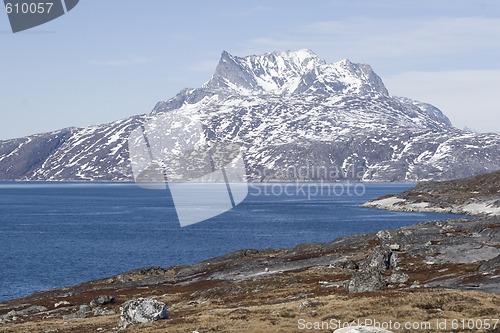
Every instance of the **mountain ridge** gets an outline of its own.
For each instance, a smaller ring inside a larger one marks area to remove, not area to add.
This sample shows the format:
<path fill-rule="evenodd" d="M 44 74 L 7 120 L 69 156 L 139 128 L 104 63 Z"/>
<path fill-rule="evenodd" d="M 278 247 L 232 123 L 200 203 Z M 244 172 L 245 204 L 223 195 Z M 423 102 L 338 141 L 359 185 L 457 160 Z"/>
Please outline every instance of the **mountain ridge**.
<path fill-rule="evenodd" d="M 459 178 L 498 169 L 500 133 L 470 133 L 454 128 L 448 118 L 437 108 L 429 104 L 390 95 L 379 76 L 367 65 L 353 63 L 345 59 L 329 65 L 310 50 L 275 52 L 238 58 L 224 51 L 212 78 L 199 88 L 186 88 L 170 99 L 157 103 L 151 113 L 127 118 L 110 123 L 82 128 L 73 128 L 16 139 L 0 141 L 0 180 L 83 180 L 128 181 L 133 179 L 130 165 L 127 138 L 134 129 L 151 121 L 157 121 L 165 112 L 178 111 L 201 121 L 204 129 L 215 140 L 236 143 L 244 148 L 248 179 L 264 181 L 295 180 L 318 181 L 410 181 Z M 292 168 L 308 167 L 305 177 L 298 177 L 285 173 Z M 314 177 L 314 168 L 327 168 L 337 171 L 329 176 Z"/>
<path fill-rule="evenodd" d="M 224 51 L 211 79 L 201 87 L 215 89 L 222 88 L 245 94 L 267 93 L 274 94 L 283 94 L 306 93 L 313 89 L 315 93 L 335 93 L 344 88 L 343 93 L 366 93 L 370 91 L 388 96 L 388 92 L 380 78 L 372 69 L 370 65 L 352 63 L 347 58 L 331 64 L 320 58 L 313 52 L 307 49 L 302 49 L 294 52 L 288 51 L 266 53 L 262 55 L 253 55 L 245 57 L 235 57 Z M 349 92 L 350 85 L 354 85 Z"/>

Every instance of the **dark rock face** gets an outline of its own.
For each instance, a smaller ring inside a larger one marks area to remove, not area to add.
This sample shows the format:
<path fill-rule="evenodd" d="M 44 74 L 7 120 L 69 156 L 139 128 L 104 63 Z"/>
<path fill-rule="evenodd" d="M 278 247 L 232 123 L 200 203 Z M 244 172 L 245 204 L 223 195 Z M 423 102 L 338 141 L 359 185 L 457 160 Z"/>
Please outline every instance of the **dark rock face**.
<path fill-rule="evenodd" d="M 393 252 L 381 249 L 377 249 L 371 253 L 361 265 L 361 269 L 369 270 L 371 269 L 381 271 L 396 268 L 396 256 Z"/>
<path fill-rule="evenodd" d="M 28 180 L 33 172 L 41 168 L 48 157 L 56 151 L 72 136 L 76 129 L 66 129 L 56 132 L 36 135 L 29 137 L 16 139 L 0 142 L 0 180 Z"/>
<path fill-rule="evenodd" d="M 295 52 L 276 52 L 245 57 L 237 57 L 224 52 L 213 76 L 202 88 L 185 89 L 169 100 L 157 103 L 150 115 L 137 116 L 107 124 L 80 129 L 75 128 L 0 142 L 0 180 L 117 180 L 128 181 L 133 179 L 127 139 L 133 130 L 146 123 L 157 120 L 167 112 L 181 112 L 191 118 L 200 120 L 208 139 L 237 144 L 244 148 L 244 156 L 248 178 L 261 181 L 290 180 L 334 181 L 339 180 L 396 181 L 458 178 L 500 169 L 500 133 L 476 134 L 455 129 L 447 117 L 434 106 L 404 98 L 390 96 L 382 81 L 368 65 L 353 63 L 346 59 L 330 65 L 307 49 Z"/>

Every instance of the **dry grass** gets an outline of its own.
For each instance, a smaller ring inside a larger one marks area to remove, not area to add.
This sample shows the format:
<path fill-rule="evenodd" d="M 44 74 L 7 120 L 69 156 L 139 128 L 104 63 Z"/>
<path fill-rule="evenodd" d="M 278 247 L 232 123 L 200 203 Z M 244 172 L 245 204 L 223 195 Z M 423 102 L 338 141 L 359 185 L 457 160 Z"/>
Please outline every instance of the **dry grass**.
<path fill-rule="evenodd" d="M 343 279 L 341 271 L 310 270 L 281 274 L 244 281 L 230 282 L 197 283 L 177 289 L 149 288 L 144 289 L 124 290 L 117 294 L 119 300 L 137 296 L 153 295 L 168 305 L 170 312 L 170 319 L 150 324 L 136 325 L 130 327 L 127 332 L 260 332 L 331 332 L 331 329 L 319 330 L 299 330 L 299 320 L 310 322 L 329 322 L 333 319 L 348 322 L 359 319 L 375 319 L 380 322 L 431 322 L 431 329 L 422 329 L 417 332 L 436 332 L 434 321 L 448 319 L 449 326 L 452 319 L 500 318 L 500 295 L 465 291 L 418 289 L 396 290 L 386 290 L 381 292 L 351 295 L 347 294 L 344 289 L 334 287 L 326 288 L 320 286 L 319 281 Z M 101 317 L 94 317 L 85 319 L 65 320 L 54 318 L 43 319 L 39 318 L 30 321 L 0 325 L 0 332 L 113 332 L 119 320 L 119 315 Z M 453 332 L 495 332 L 492 330 L 458 330 Z M 399 329 L 394 332 L 416 332 L 416 330 Z"/>

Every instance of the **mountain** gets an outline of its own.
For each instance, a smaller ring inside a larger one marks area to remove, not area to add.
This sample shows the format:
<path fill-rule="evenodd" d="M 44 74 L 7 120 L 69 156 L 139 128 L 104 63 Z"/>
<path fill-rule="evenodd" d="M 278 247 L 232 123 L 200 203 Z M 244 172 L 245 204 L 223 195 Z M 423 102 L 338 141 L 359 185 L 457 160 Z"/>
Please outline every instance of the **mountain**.
<path fill-rule="evenodd" d="M 329 65 L 310 50 L 299 50 L 238 57 L 224 51 L 213 75 L 201 88 L 183 90 L 171 99 L 157 103 L 150 114 L 137 116 L 107 124 L 82 128 L 73 128 L 11 140 L 0 141 L 0 180 L 133 180 L 127 139 L 133 130 L 145 124 L 161 121 L 163 116 L 172 112 L 180 112 L 187 117 L 199 120 L 208 139 L 238 144 L 243 147 L 246 171 L 249 178 L 264 181 L 289 180 L 319 180 L 410 181 L 460 178 L 500 169 L 500 133 L 472 133 L 456 129 L 444 114 L 434 106 L 405 98 L 391 96 L 380 78 L 369 65 L 353 63 L 346 59 Z"/>

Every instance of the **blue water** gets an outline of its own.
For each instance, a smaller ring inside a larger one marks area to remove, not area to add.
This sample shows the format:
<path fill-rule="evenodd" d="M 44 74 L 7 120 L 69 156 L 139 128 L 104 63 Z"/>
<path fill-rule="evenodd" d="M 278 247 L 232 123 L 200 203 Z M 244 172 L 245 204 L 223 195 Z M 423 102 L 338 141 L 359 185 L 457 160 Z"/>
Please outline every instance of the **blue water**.
<path fill-rule="evenodd" d="M 356 195 L 346 187 L 343 195 L 340 190 L 319 192 L 317 185 L 312 184 L 298 190 L 280 194 L 278 185 L 254 185 L 244 202 L 231 210 L 208 221 L 182 228 L 179 225 L 169 191 L 143 189 L 134 184 L 50 183 L 0 183 L 0 301 L 21 297 L 39 291 L 76 284 L 113 275 L 131 269 L 147 266 L 167 266 L 193 263 L 238 249 L 251 248 L 288 247 L 304 242 L 327 242 L 344 235 L 370 232 L 413 224 L 421 221 L 450 218 L 454 215 L 427 213 L 405 213 L 363 208 L 357 206 L 368 200 L 385 194 L 401 192 L 413 184 L 366 184 L 364 194 L 358 186 Z"/>

